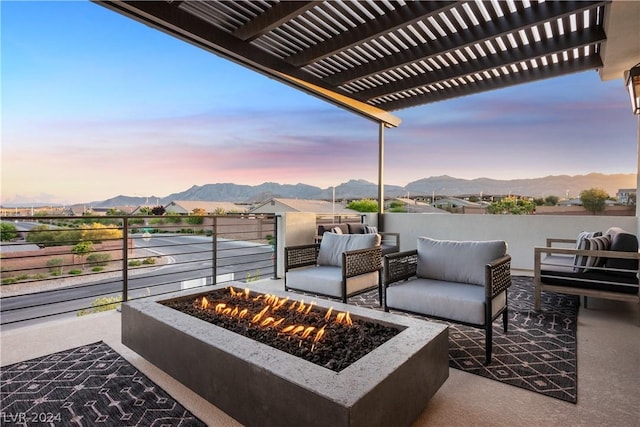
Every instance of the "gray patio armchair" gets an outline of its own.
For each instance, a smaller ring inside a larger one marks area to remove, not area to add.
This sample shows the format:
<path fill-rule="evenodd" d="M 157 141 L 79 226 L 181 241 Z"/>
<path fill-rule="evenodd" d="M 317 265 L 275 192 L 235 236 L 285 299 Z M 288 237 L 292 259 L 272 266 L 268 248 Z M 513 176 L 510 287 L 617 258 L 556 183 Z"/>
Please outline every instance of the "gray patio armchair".
<path fill-rule="evenodd" d="M 323 296 L 339 297 L 344 304 L 348 297 L 367 291 L 378 286 L 378 294 L 381 298 L 382 268 L 382 254 L 380 244 L 381 237 L 377 234 L 344 234 L 326 233 L 320 243 L 304 245 L 285 247 L 285 291 L 296 290 Z"/>
<path fill-rule="evenodd" d="M 416 250 L 384 255 L 384 311 L 393 309 L 485 329 L 485 364 L 491 363 L 493 333 L 492 322 L 502 315 L 503 330 L 507 333 L 508 321 L 508 306 L 507 291 L 511 284 L 510 264 L 511 258 L 506 252 L 507 248 L 506 242 L 497 240 L 491 241 L 460 241 L 438 240 L 419 237 Z"/>

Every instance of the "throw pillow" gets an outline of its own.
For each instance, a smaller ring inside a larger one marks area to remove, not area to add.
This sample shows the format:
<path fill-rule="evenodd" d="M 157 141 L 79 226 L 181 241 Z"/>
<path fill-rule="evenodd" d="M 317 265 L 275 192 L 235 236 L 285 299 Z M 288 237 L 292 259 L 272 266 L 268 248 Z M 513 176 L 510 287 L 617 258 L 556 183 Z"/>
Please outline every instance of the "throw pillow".
<path fill-rule="evenodd" d="M 578 234 L 576 241 L 576 249 L 581 250 L 589 250 L 587 244 L 588 246 L 587 238 L 591 238 L 601 236 L 603 232 L 593 232 L 583 231 Z M 586 266 L 587 256 L 581 255 L 575 255 L 574 258 L 574 272 L 580 272 L 584 271 L 584 267 Z"/>
<path fill-rule="evenodd" d="M 365 226 L 365 233 L 372 234 L 377 234 L 378 232 L 377 227 L 373 226 Z"/>
<path fill-rule="evenodd" d="M 333 227 L 331 230 L 332 233 L 337 234 L 343 234 L 343 233 L 340 227 Z"/>
<path fill-rule="evenodd" d="M 610 241 L 609 236 L 599 236 L 585 239 L 588 243 L 589 250 L 602 251 L 609 250 L 610 245 Z M 584 271 L 586 271 L 593 267 L 602 267 L 606 259 L 598 256 L 587 256 L 586 259 L 585 267 Z"/>

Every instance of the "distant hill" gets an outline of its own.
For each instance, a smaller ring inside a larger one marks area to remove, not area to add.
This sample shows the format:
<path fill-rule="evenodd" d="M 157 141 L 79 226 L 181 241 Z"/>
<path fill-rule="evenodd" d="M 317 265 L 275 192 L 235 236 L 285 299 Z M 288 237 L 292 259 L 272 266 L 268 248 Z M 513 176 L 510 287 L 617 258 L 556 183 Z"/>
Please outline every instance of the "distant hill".
<path fill-rule="evenodd" d="M 574 176 L 562 175 L 530 179 L 500 180 L 481 178 L 470 180 L 454 178 L 446 175 L 422 179 L 408 184 L 405 188 L 412 195 L 424 194 L 429 195 L 433 193 L 443 195 L 483 194 L 509 194 L 536 197 L 544 197 L 552 195 L 565 198 L 568 193 L 569 198 L 576 198 L 584 190 L 592 188 L 601 188 L 614 197 L 618 190 L 624 188 L 636 188 L 636 174 L 610 174 L 590 173 L 592 174 Z"/>
<path fill-rule="evenodd" d="M 568 194 L 570 198 L 578 197 L 581 191 L 591 188 L 602 188 L 613 197 L 621 188 L 636 188 L 636 174 L 608 174 L 593 173 L 575 176 L 561 175 L 530 179 L 498 180 L 487 178 L 479 178 L 470 180 L 451 177 L 446 175 L 421 179 L 410 183 L 405 186 L 385 185 L 385 197 L 432 195 L 453 196 L 480 193 L 502 195 L 510 194 L 534 197 L 544 197 L 552 195 L 564 198 Z M 185 191 L 162 197 L 134 197 L 121 195 L 104 201 L 95 201 L 87 204 L 96 207 L 114 207 L 119 206 L 167 204 L 175 200 L 221 201 L 250 204 L 262 202 L 274 197 L 308 199 L 319 199 L 332 200 L 334 190 L 330 187 L 325 189 L 304 184 L 281 184 L 268 182 L 256 186 L 222 183 L 199 186 L 195 185 Z M 335 187 L 335 199 L 377 198 L 377 184 L 362 180 L 352 180 Z"/>

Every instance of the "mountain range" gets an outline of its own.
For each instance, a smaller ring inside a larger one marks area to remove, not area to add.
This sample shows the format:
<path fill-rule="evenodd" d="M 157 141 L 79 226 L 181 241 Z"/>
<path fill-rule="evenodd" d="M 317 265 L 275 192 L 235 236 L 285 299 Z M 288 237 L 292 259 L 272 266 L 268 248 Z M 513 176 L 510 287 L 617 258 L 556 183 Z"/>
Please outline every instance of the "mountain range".
<path fill-rule="evenodd" d="M 506 195 L 508 194 L 535 197 L 557 196 L 561 198 L 578 198 L 581 191 L 592 188 L 602 188 L 611 196 L 615 196 L 619 189 L 636 189 L 636 174 L 611 174 L 592 173 L 577 176 L 559 175 L 528 179 L 498 180 L 489 178 L 463 179 L 445 175 L 426 178 L 411 182 L 404 186 L 384 185 L 385 197 L 429 196 L 433 194 L 443 196 L 454 196 L 476 194 Z M 121 195 L 107 200 L 90 202 L 93 207 L 135 206 L 147 204 L 160 204 L 164 205 L 176 200 L 220 201 L 251 204 L 263 202 L 274 197 L 287 198 L 332 200 L 333 196 L 333 187 L 322 188 L 300 183 L 295 185 L 266 182 L 255 186 L 226 183 L 208 184 L 200 186 L 195 185 L 185 191 L 171 194 L 163 197 L 134 197 Z M 352 180 L 335 187 L 335 199 L 377 198 L 377 184 L 362 180 Z"/>

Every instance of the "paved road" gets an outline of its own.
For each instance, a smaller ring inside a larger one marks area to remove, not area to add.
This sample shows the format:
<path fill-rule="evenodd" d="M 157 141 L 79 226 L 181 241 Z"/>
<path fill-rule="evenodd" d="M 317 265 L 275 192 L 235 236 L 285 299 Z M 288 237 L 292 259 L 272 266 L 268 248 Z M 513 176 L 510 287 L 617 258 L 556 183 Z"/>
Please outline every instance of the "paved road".
<path fill-rule="evenodd" d="M 212 284 L 213 269 L 212 264 L 213 243 L 210 237 L 174 235 L 154 236 L 148 241 L 135 239 L 137 249 L 149 251 L 150 255 L 154 254 L 164 256 L 168 264 L 141 269 L 130 269 L 128 280 L 128 299 L 173 292 L 190 286 Z M 62 317 L 75 317 L 80 310 L 89 307 L 96 298 L 121 295 L 123 284 L 121 276 L 89 281 L 69 287 L 2 299 L 2 330 L 36 323 Z M 262 275 L 268 277 L 273 272 L 272 251 L 269 246 L 235 241 L 217 241 L 217 283 L 232 280 L 245 280 L 248 276 Z M 53 317 L 49 315 L 59 314 Z"/>

